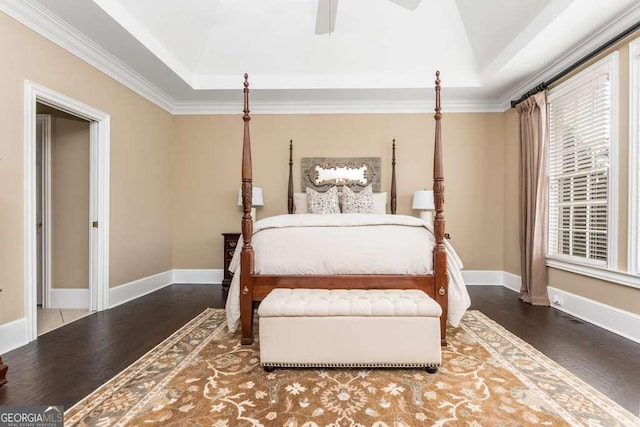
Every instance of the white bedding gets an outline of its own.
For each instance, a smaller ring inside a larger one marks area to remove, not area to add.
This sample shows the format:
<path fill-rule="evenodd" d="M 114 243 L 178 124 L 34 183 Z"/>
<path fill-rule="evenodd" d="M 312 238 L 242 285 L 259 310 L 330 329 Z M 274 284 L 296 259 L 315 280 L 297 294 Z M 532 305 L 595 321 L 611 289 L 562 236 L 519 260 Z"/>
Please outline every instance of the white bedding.
<path fill-rule="evenodd" d="M 422 220 L 414 217 L 398 215 L 345 214 L 325 215 L 281 215 L 263 219 L 255 222 L 252 243 L 254 250 L 254 271 L 258 274 L 284 275 L 289 274 L 397 274 L 417 275 L 432 274 L 432 253 L 435 242 L 432 227 Z M 452 247 L 445 241 L 448 259 L 449 287 L 448 322 L 454 326 L 458 325 L 465 311 L 470 305 L 470 299 L 460 271 L 462 263 Z M 236 248 L 229 270 L 234 272 L 226 305 L 227 324 L 230 331 L 235 331 L 240 320 L 239 285 L 240 256 L 242 244 L 241 238 Z"/>

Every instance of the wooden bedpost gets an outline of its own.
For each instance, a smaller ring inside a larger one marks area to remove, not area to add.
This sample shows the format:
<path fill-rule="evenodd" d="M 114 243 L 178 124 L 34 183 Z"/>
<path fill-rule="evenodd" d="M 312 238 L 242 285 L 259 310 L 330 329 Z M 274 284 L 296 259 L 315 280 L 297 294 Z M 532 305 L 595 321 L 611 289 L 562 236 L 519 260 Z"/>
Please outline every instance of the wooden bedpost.
<path fill-rule="evenodd" d="M 435 90 L 436 94 L 435 121 L 434 174 L 434 182 L 433 186 L 435 210 L 436 214 L 434 222 L 434 229 L 436 244 L 433 254 L 434 258 L 433 262 L 435 274 L 436 300 L 443 309 L 442 315 L 440 320 L 442 345 L 446 345 L 446 336 L 448 289 L 447 256 L 444 241 L 445 228 L 444 205 L 444 177 L 441 132 L 441 117 L 442 119 L 440 92 L 441 92 L 440 81 L 440 72 L 436 70 Z"/>
<path fill-rule="evenodd" d="M 391 195 L 390 202 L 391 214 L 396 214 L 397 204 L 397 200 L 396 177 L 396 142 L 393 138 L 392 147 L 392 167 L 391 190 Z"/>
<path fill-rule="evenodd" d="M 292 156 L 293 144 L 292 140 L 290 140 L 289 153 L 289 166 L 288 189 L 288 199 L 287 197 L 288 205 L 288 214 L 294 214 L 293 188 L 293 179 L 292 172 L 293 160 Z"/>
<path fill-rule="evenodd" d="M 253 297 L 252 277 L 254 270 L 254 254 L 252 246 L 253 222 L 251 215 L 252 201 L 252 163 L 250 137 L 249 92 L 248 74 L 244 74 L 244 103 L 243 116 L 244 126 L 243 141 L 242 164 L 242 191 L 243 213 L 241 226 L 243 241 L 243 245 L 241 255 L 240 300 L 242 337 L 241 344 L 246 345 L 253 344 Z"/>

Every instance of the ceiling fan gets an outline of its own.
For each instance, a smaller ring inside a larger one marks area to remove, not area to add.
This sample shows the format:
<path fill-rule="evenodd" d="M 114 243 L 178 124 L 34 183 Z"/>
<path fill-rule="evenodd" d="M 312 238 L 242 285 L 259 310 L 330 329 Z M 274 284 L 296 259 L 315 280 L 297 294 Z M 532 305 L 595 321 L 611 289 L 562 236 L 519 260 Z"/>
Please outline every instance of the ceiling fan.
<path fill-rule="evenodd" d="M 336 19 L 338 3 L 339 0 L 318 0 L 318 6 L 317 13 L 315 34 L 329 34 L 334 31 Z M 402 7 L 411 11 L 415 10 L 422 0 L 388 0 Z"/>

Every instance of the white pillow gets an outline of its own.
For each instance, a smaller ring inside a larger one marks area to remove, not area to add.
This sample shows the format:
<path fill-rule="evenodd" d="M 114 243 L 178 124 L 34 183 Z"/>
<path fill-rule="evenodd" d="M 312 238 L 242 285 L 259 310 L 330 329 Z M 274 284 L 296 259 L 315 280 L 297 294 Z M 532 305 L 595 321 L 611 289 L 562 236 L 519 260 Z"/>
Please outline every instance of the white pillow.
<path fill-rule="evenodd" d="M 387 204 L 387 192 L 383 192 L 379 193 L 373 193 L 373 214 L 386 214 L 387 212 L 386 208 Z"/>
<path fill-rule="evenodd" d="M 318 192 L 308 187 L 306 189 L 308 211 L 312 214 L 340 214 L 340 209 L 337 188 L 334 186 L 324 193 Z"/>
<path fill-rule="evenodd" d="M 294 193 L 293 197 L 294 207 L 294 213 L 297 214 L 309 214 L 307 202 L 307 197 L 305 193 Z"/>

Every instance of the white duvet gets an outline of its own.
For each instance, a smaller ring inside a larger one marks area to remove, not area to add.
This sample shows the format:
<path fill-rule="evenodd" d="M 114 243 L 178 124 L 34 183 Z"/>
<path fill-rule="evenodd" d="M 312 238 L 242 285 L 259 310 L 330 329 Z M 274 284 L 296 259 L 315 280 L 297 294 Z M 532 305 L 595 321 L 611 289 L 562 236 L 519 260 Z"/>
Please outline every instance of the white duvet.
<path fill-rule="evenodd" d="M 252 244 L 254 251 L 254 269 L 256 274 L 286 275 L 301 274 L 397 274 L 417 275 L 433 274 L 432 254 L 435 243 L 432 226 L 420 219 L 402 215 L 343 214 L 327 215 L 295 215 L 280 215 L 259 220 L 254 225 Z M 462 262 L 449 244 L 445 242 L 447 252 L 449 280 L 448 322 L 456 327 L 470 304 L 470 299 L 461 274 Z M 229 270 L 234 273 L 226 305 L 227 324 L 230 331 L 235 332 L 240 320 L 239 284 L 240 257 L 242 242 L 240 238 Z"/>

